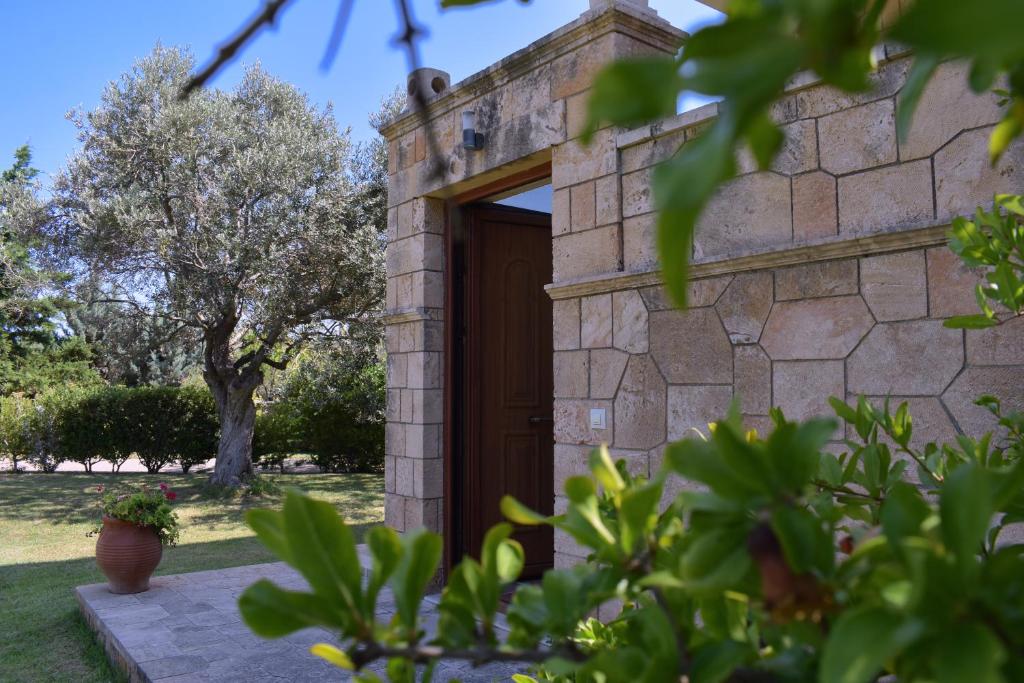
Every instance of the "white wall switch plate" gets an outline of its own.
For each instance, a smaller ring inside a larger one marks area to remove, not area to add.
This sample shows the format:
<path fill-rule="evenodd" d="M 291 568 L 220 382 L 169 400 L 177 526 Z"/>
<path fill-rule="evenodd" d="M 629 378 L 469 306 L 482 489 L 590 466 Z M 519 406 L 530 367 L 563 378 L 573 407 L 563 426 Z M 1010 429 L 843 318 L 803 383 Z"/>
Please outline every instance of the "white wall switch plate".
<path fill-rule="evenodd" d="M 590 409 L 590 427 L 594 429 L 606 429 L 606 409 Z"/>

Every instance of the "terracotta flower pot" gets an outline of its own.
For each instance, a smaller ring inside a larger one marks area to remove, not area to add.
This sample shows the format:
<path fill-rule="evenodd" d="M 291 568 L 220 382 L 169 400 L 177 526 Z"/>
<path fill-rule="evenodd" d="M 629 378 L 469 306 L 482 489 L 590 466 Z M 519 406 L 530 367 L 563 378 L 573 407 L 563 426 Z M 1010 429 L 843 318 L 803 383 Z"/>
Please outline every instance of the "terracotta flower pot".
<path fill-rule="evenodd" d="M 148 590 L 150 577 L 160 563 L 162 556 L 162 544 L 156 531 L 151 527 L 144 527 L 114 518 L 104 517 L 102 530 L 96 544 L 96 563 L 108 579 L 110 592 L 120 594 L 138 593 Z"/>

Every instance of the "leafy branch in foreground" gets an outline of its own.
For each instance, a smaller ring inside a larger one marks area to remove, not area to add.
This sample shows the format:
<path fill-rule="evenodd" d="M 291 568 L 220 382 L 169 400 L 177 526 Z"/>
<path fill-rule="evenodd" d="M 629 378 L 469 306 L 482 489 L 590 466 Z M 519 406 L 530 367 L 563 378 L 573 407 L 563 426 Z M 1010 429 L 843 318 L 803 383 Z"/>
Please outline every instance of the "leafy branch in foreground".
<path fill-rule="evenodd" d="M 437 660 L 455 658 L 473 662 L 512 661 L 538 666 L 536 677 L 562 681 L 808 681 L 860 683 L 894 672 L 901 681 L 961 681 L 966 670 L 986 681 L 1018 681 L 1024 672 L 1023 545 L 997 545 L 999 528 L 1024 519 L 1024 416 L 1003 414 L 997 401 L 982 399 L 1006 427 L 1006 441 L 959 439 L 956 445 L 911 448 L 912 422 L 904 403 L 893 413 L 862 400 L 855 406 L 833 403 L 857 435 L 838 457 L 825 451 L 836 427 L 829 419 L 796 424 L 774 412 L 775 429 L 766 439 L 742 430 L 736 414 L 713 426 L 709 437 L 685 439 L 666 448 L 663 468 L 649 480 L 632 476 L 601 447 L 590 454 L 590 476 L 569 477 L 564 488 L 570 504 L 564 514 L 545 518 L 506 497 L 501 508 L 514 525 L 551 524 L 591 552 L 587 564 L 548 571 L 539 584 L 518 585 L 505 615 L 508 631 L 497 628 L 501 591 L 518 578 L 525 560 L 509 523 L 489 531 L 478 559 L 466 558 L 454 568 L 440 597 L 437 633 L 430 633 L 419 614 L 424 595 L 440 564 L 441 537 L 423 530 L 401 536 L 381 526 L 366 537 L 373 564 L 367 581 L 361 578 L 353 534 L 331 506 L 291 492 L 282 511 L 251 510 L 248 520 L 263 542 L 308 579 L 310 592 L 286 591 L 264 580 L 247 590 L 239 603 L 245 620 L 260 636 L 279 637 L 309 626 L 323 626 L 341 635 L 344 649 L 319 643 L 311 651 L 339 666 L 360 671 L 361 680 L 381 680 L 363 666 L 387 658 L 386 676 L 395 681 L 429 680 Z M 667 484 L 676 476 L 701 484 L 701 490 L 682 490 L 660 513 Z M 605 625 L 588 617 L 610 600 L 622 601 L 621 615 Z M 394 598 L 394 617 L 381 619 L 376 612 L 386 586 Z M 906 457 L 917 461 L 921 487 L 905 482 Z"/>
<path fill-rule="evenodd" d="M 991 211 L 977 210 L 973 221 L 963 217 L 954 218 L 949 246 L 969 266 L 986 268 L 985 282 L 976 285 L 976 297 L 982 314 L 955 317 L 945 321 L 946 327 L 967 328 L 982 328 L 995 326 L 1007 318 L 1024 314 L 1024 205 L 1024 199 L 1019 195 L 998 195 L 995 199 L 995 208 Z M 1000 305 L 1005 311 L 1000 315 L 992 304 Z"/>

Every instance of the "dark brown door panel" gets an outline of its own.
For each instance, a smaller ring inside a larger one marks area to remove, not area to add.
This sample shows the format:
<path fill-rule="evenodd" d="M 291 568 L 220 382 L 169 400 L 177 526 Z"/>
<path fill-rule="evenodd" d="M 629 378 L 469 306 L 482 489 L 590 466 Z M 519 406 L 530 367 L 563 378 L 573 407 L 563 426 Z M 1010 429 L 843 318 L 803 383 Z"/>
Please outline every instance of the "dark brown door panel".
<path fill-rule="evenodd" d="M 552 271 L 550 215 L 487 205 L 467 207 L 465 307 L 465 442 L 462 515 L 464 551 L 476 557 L 487 529 L 503 520 L 499 508 L 501 496 L 510 495 L 542 513 L 551 514 L 553 505 L 553 452 L 552 303 L 543 287 L 551 281 Z M 552 564 L 553 538 L 550 528 L 522 527 L 515 532 L 526 553 L 527 577 L 535 577 Z"/>

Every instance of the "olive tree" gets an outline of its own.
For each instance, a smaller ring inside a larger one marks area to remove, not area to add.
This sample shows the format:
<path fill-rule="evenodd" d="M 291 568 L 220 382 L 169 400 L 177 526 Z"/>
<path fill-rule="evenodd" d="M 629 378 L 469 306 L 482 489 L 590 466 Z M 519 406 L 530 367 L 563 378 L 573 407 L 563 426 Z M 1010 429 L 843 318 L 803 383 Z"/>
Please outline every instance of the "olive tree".
<path fill-rule="evenodd" d="M 253 66 L 232 90 L 207 89 L 179 97 L 194 64 L 190 53 L 160 46 L 105 89 L 96 110 L 69 115 L 79 130 L 80 148 L 54 182 L 51 219 L 45 226 L 55 255 L 83 286 L 101 284 L 103 296 L 93 302 L 115 303 L 136 314 L 161 317 L 195 333 L 201 341 L 203 375 L 219 410 L 221 433 L 213 482 L 236 486 L 250 474 L 255 407 L 253 397 L 267 367 L 284 368 L 300 347 L 320 330 L 364 322 L 379 307 L 383 290 L 383 236 L 368 212 L 359 208 L 360 181 L 352 169 L 354 148 L 345 132 L 340 132 L 330 109 L 317 110 L 302 92 Z"/>

